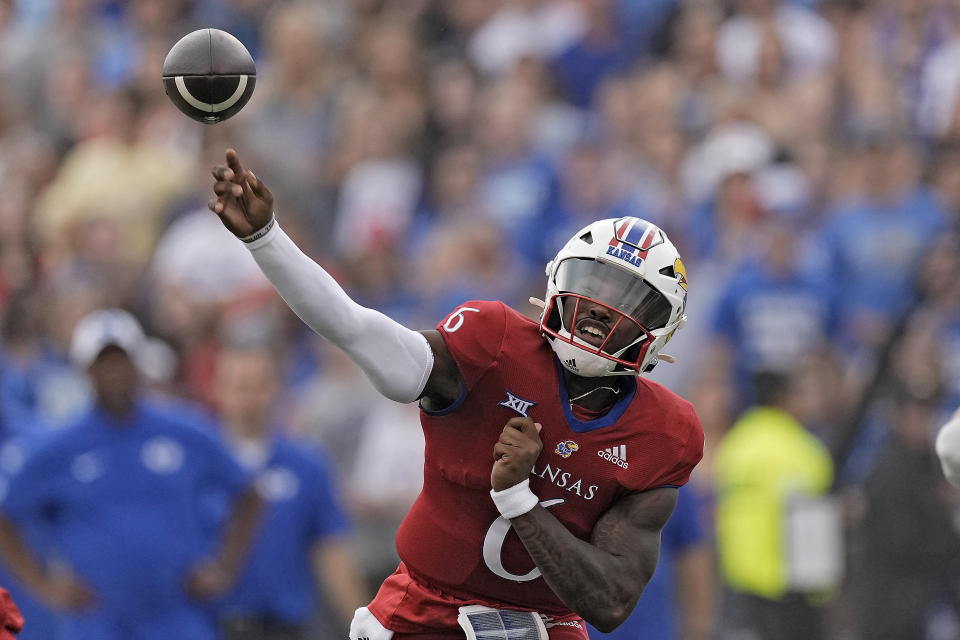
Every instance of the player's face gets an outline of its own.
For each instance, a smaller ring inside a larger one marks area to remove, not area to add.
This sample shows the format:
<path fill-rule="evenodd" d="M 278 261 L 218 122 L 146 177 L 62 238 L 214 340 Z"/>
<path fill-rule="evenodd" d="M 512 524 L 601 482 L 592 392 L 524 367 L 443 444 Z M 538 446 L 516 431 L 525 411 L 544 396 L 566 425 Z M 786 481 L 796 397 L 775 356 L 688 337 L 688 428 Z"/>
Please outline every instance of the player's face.
<path fill-rule="evenodd" d="M 587 299 L 564 295 L 563 308 L 563 326 L 570 328 L 572 335 L 595 347 L 603 347 L 603 351 L 609 354 L 613 354 L 633 343 L 644 333 L 640 326 L 630 318 L 615 310 Z"/>
<path fill-rule="evenodd" d="M 564 324 L 575 336 L 594 346 L 603 345 L 603 351 L 611 354 L 630 344 L 647 330 L 664 327 L 671 316 L 671 306 L 665 296 L 644 280 L 623 268 L 590 259 L 565 259 L 557 266 L 554 283 L 561 293 Z"/>

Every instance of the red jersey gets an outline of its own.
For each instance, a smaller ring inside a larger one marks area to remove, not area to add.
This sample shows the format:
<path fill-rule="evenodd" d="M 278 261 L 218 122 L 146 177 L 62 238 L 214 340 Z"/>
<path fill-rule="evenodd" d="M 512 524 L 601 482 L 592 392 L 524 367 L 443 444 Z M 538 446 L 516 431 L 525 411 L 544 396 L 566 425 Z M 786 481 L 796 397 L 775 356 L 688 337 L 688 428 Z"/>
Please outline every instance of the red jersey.
<path fill-rule="evenodd" d="M 460 397 L 451 407 L 436 413 L 420 410 L 426 444 L 423 490 L 400 527 L 396 545 L 409 575 L 453 598 L 507 608 L 532 610 L 564 620 L 574 615 L 549 588 L 507 520 L 501 517 L 490 496 L 493 449 L 506 422 L 517 415 L 528 416 L 542 425 L 543 449 L 530 475 L 530 487 L 545 506 L 576 536 L 588 541 L 595 524 L 615 501 L 632 492 L 685 484 L 702 455 L 703 432 L 691 404 L 656 383 L 633 377 L 627 378 L 629 390 L 605 415 L 583 423 L 572 414 L 560 363 L 535 322 L 499 302 L 473 301 L 460 306 L 438 325 L 464 380 Z M 379 595 L 369 609 L 389 628 L 410 633 L 416 630 L 407 620 L 385 619 L 398 613 L 378 608 Z M 455 608 L 450 619 L 456 627 Z"/>

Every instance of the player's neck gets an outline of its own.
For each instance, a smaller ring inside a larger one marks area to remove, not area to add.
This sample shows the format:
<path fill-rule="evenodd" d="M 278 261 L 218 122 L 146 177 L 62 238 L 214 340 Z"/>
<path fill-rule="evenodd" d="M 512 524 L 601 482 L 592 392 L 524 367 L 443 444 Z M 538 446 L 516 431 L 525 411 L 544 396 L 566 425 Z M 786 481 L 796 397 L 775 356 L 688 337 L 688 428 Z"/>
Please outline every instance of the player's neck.
<path fill-rule="evenodd" d="M 565 380 L 568 394 L 571 404 L 593 412 L 599 412 L 609 410 L 623 395 L 623 385 L 622 376 L 586 377 L 576 375 L 564 369 Z"/>

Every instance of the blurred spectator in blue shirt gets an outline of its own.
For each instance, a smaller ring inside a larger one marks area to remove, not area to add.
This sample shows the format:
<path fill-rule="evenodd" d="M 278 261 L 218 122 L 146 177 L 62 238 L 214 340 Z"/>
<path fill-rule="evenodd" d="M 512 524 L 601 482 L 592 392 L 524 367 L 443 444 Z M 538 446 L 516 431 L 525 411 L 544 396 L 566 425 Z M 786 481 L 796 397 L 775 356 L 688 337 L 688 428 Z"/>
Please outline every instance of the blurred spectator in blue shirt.
<path fill-rule="evenodd" d="M 11 479 L 22 467 L 25 458 L 55 435 L 60 428 L 72 423 L 88 410 L 91 392 L 84 376 L 73 369 L 65 358 L 59 354 L 48 336 L 44 336 L 43 294 L 33 289 L 16 291 L 7 300 L 3 313 L 0 355 L 0 495 L 6 491 Z M 12 573 L 6 563 L 0 558 L 0 585 L 7 587 L 28 621 L 18 640 L 48 640 L 54 637 L 57 622 L 56 614 L 45 606 Z M 18 523 L 21 533 L 31 541 L 32 548 L 40 555 L 48 543 L 47 527 L 41 516 Z M 83 291 L 77 287 L 72 298 L 81 314 L 85 308 Z"/>
<path fill-rule="evenodd" d="M 10 297 L 3 312 L 0 358 L 0 444 L 16 434 L 29 439 L 44 432 L 72 422 L 88 409 L 90 392 L 88 384 L 41 336 L 43 328 L 42 299 L 35 290 L 21 290 Z"/>
<path fill-rule="evenodd" d="M 216 407 L 228 444 L 243 467 L 257 476 L 257 487 L 266 504 L 261 531 L 235 589 L 221 603 L 222 626 L 228 640 L 290 640 L 307 638 L 309 626 L 317 611 L 316 586 L 320 585 L 338 620 L 323 626 L 344 636 L 355 609 L 369 598 L 347 544 L 348 522 L 342 510 L 329 461 L 318 451 L 313 451 L 306 443 L 293 441 L 271 426 L 270 416 L 279 383 L 276 356 L 264 345 L 239 342 L 222 346 L 217 358 L 214 389 Z"/>
<path fill-rule="evenodd" d="M 101 310 L 84 317 L 75 330 L 70 355 L 77 365 L 87 368 L 96 396 L 96 406 L 73 426 L 67 428 L 27 458 L 7 486 L 0 505 L 0 550 L 9 568 L 47 605 L 63 614 L 55 638 L 142 640 L 175 636 L 192 640 L 214 640 L 215 625 L 203 601 L 226 591 L 235 579 L 252 538 L 261 502 L 244 472 L 213 435 L 213 427 L 190 410 L 147 400 L 139 390 L 138 362 L 147 340 L 134 317 L 120 310 Z M 228 524 L 218 528 L 206 508 L 223 491 L 236 496 Z M 40 519 L 50 535 L 45 561 L 25 533 Z M 222 529 L 223 540 L 217 545 L 218 529 Z"/>
<path fill-rule="evenodd" d="M 270 3 L 265 3 L 254 0 L 234 0 L 230 2 L 223 0 L 195 0 L 191 3 L 193 18 L 197 23 L 227 31 L 238 38 L 245 46 L 256 61 L 262 58 L 262 30 L 273 7 Z"/>
<path fill-rule="evenodd" d="M 789 372 L 798 369 L 803 358 L 829 343 L 835 323 L 835 306 L 832 287 L 828 283 L 804 273 L 798 262 L 798 245 L 802 239 L 795 227 L 780 219 L 771 219 L 758 229 L 762 248 L 758 256 L 741 267 L 722 293 L 713 318 L 712 329 L 720 361 L 732 369 L 738 384 L 741 403 L 744 407 L 750 400 L 750 388 L 754 375 L 761 371 Z"/>
<path fill-rule="evenodd" d="M 7 588 L 28 622 L 18 636 L 18 640 L 49 640 L 55 637 L 57 618 L 56 614 L 37 599 L 9 569 L 6 563 L 0 559 L 0 585 Z M 5 436 L 0 447 L 0 494 L 6 492 L 10 480 L 22 467 L 25 457 L 49 438 L 53 431 L 43 431 L 29 435 Z M 32 548 L 40 553 L 48 545 L 47 529 L 41 517 L 21 524 L 20 531 L 26 538 L 30 539 Z"/>
<path fill-rule="evenodd" d="M 639 203 L 627 202 L 625 190 L 618 188 L 617 177 L 611 166 L 610 158 L 598 141 L 583 140 L 572 149 L 563 162 L 561 170 L 558 198 L 551 214 L 551 224 L 538 234 L 541 244 L 538 260 L 545 265 L 555 254 L 557 246 L 563 246 L 566 240 L 579 230 L 598 219 L 617 218 L 628 215 L 649 218 Z"/>
<path fill-rule="evenodd" d="M 587 0 L 580 3 L 584 13 L 586 28 L 582 36 L 553 59 L 554 71 L 567 99 L 577 107 L 590 107 L 595 91 L 604 79 L 619 72 L 627 72 L 639 53 L 640 42 L 626 28 L 628 24 L 620 20 L 620 9 L 614 0 Z"/>
<path fill-rule="evenodd" d="M 100 18 L 103 23 L 103 32 L 94 62 L 94 69 L 98 81 L 106 86 L 119 87 L 132 80 L 137 68 L 145 54 L 146 44 L 155 37 L 168 41 L 174 40 L 186 33 L 190 24 L 184 21 L 188 3 L 182 0 L 134 0 L 130 2 L 100 2 Z"/>
<path fill-rule="evenodd" d="M 539 256 L 528 255 L 537 248 L 531 245 L 531 237 L 555 203 L 557 194 L 557 177 L 553 165 L 534 150 L 532 143 L 532 130 L 535 105 L 535 96 L 528 88 L 502 80 L 488 89 L 483 99 L 480 136 L 485 165 L 481 171 L 480 191 L 483 212 L 502 228 L 516 249 L 531 263 L 540 267 Z"/>
<path fill-rule="evenodd" d="M 758 181 L 760 173 L 774 159 L 775 143 L 763 129 L 741 119 L 715 126 L 695 148 L 688 152 L 681 170 L 687 200 L 694 205 L 686 220 L 684 229 L 689 249 L 685 257 L 693 265 L 699 260 L 712 261 L 712 270 L 727 278 L 756 251 L 756 226 L 766 218 L 769 212 L 762 199 Z"/>
<path fill-rule="evenodd" d="M 661 535 L 661 551 L 656 570 L 630 617 L 612 633 L 602 633 L 589 626 L 590 637 L 596 640 L 708 640 L 713 628 L 713 570 L 710 539 L 705 535 L 698 511 L 698 502 L 693 488 L 682 488 L 678 494 L 677 504 Z"/>
<path fill-rule="evenodd" d="M 876 344 L 885 334 L 890 322 L 910 303 L 921 256 L 933 238 L 947 226 L 943 208 L 930 190 L 917 182 L 917 160 L 906 139 L 883 135 L 866 140 L 861 161 L 864 187 L 862 195 L 838 207 L 827 222 L 816 247 L 823 259 L 820 268 L 823 276 L 833 282 L 843 294 L 838 300 L 841 317 L 841 335 L 854 346 Z"/>

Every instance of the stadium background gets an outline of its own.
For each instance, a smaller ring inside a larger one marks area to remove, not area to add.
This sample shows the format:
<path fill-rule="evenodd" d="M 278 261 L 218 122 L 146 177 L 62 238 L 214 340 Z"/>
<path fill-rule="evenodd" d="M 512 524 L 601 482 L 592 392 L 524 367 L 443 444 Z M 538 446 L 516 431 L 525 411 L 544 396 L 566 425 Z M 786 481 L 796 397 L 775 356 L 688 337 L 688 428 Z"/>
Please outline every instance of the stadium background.
<path fill-rule="evenodd" d="M 353 519 L 356 556 L 373 588 L 392 563 L 392 531 L 418 490 L 421 442 L 416 409 L 383 402 L 349 362 L 306 330 L 273 294 L 247 254 L 205 207 L 211 184 L 209 169 L 231 145 L 274 191 L 284 228 L 361 302 L 414 327 L 430 327 L 465 299 L 499 298 L 534 316 L 528 297 L 543 295 L 543 266 L 569 234 L 596 218 L 638 214 L 663 226 L 684 257 L 690 284 L 689 324 L 666 349 L 679 362 L 660 365 L 652 376 L 694 402 L 706 430 L 706 455 L 691 484 L 713 550 L 717 446 L 738 415 L 756 401 L 751 380 L 770 372 L 790 379 L 794 415 L 833 451 L 846 542 L 843 579 L 822 599 L 832 638 L 860 638 L 866 620 L 921 616 L 929 638 L 960 638 L 957 610 L 960 493 L 944 485 L 931 450 L 934 430 L 960 398 L 960 30 L 960 4 L 949 0 L 454 0 L 345 0 L 302 3 L 249 0 L 0 0 L 0 306 L 3 315 L 0 396 L 1 437 L 60 427 L 89 403 L 89 388 L 65 358 L 73 323 L 89 309 L 112 305 L 132 310 L 155 338 L 150 381 L 156 391 L 208 403 L 212 358 L 223 335 L 271 341 L 286 377 L 277 419 L 326 449 L 335 462 L 341 494 Z M 178 113 L 163 94 L 159 70 L 166 51 L 183 34 L 206 25 L 225 29 L 244 41 L 258 63 L 257 89 L 245 110 L 225 124 L 205 128 Z M 726 579 L 716 563 L 708 578 L 720 603 Z M 708 624 L 722 630 L 725 612 L 718 604 Z M 899 608 L 882 597 L 893 589 L 903 594 Z"/>

